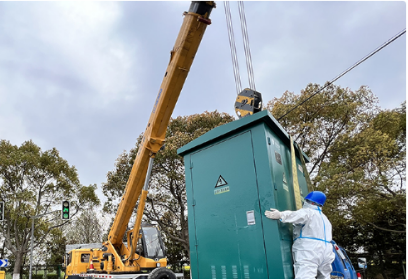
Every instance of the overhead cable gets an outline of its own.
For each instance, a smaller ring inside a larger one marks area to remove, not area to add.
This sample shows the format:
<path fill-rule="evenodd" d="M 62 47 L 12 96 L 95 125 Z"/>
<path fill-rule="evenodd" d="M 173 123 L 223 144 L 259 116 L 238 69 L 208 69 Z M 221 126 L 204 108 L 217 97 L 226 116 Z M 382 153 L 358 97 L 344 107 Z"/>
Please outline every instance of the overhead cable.
<path fill-rule="evenodd" d="M 406 33 L 406 29 L 404 29 L 396 35 L 384 43 L 369 54 L 344 71 L 322 87 L 310 96 L 291 109 L 283 115 L 276 120 L 280 120 L 298 107 L 302 105 L 310 99 L 319 93 L 327 87 L 332 84 L 347 73 L 375 54 Z"/>

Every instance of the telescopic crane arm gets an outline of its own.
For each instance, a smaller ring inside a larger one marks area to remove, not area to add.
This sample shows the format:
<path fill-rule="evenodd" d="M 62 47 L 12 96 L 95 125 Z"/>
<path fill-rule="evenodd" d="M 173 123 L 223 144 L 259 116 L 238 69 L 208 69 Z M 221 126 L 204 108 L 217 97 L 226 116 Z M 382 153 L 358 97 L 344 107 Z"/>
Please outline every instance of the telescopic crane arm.
<path fill-rule="evenodd" d="M 66 276 L 75 277 L 81 272 L 86 277 L 99 277 L 105 274 L 115 274 L 122 279 L 124 275 L 132 279 L 134 272 L 141 275 L 148 273 L 149 278 L 163 277 L 167 279 L 175 278 L 175 274 L 166 268 L 167 262 L 160 234 L 156 227 L 149 225 L 141 226 L 144 208 L 148 191 L 147 190 L 149 179 L 154 157 L 164 144 L 166 132 L 171 116 L 207 26 L 212 23 L 209 17 L 216 4 L 212 1 L 192 1 L 188 12 L 184 12 L 184 20 L 170 56 L 170 60 L 156 99 L 127 183 L 108 237 L 101 248 L 93 249 L 74 249 L 66 256 Z M 261 96 L 252 90 L 246 89 L 238 97 L 235 105 L 240 117 L 253 114 L 262 107 Z M 127 247 L 122 241 L 135 206 L 139 199 L 135 224 L 132 230 L 127 231 Z M 89 263 L 81 261 L 85 254 L 91 258 Z"/>
<path fill-rule="evenodd" d="M 215 6 L 214 1 L 193 1 L 188 12 L 184 12 L 184 20 L 174 47 L 171 53 L 171 57 L 161 85 L 137 155 L 135 160 L 121 201 L 108 237 L 111 244 L 117 248 L 121 247 L 123 237 L 134 208 L 139 198 L 143 204 L 146 197 L 146 193 L 141 196 L 142 189 L 144 184 L 150 159 L 154 157 L 164 143 L 165 135 L 170 118 L 183 86 L 191 66 L 207 25 L 211 24 L 209 17 L 212 10 Z M 141 217 L 143 213 L 143 209 L 139 209 L 135 226 L 140 227 Z M 133 230 L 138 232 L 138 228 Z"/>

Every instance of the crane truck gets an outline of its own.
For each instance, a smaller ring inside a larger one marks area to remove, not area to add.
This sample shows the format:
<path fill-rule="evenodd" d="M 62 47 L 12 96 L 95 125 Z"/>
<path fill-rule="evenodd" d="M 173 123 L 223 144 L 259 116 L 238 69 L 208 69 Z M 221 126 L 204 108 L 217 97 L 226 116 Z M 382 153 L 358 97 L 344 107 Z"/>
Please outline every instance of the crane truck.
<path fill-rule="evenodd" d="M 108 240 L 103 243 L 101 248 L 82 249 L 74 249 L 65 256 L 66 278 L 175 278 L 174 273 L 167 268 L 166 252 L 159 229 L 152 225 L 142 225 L 142 218 L 148 190 L 147 190 L 154 157 L 164 144 L 166 131 L 173 111 L 207 26 L 211 24 L 210 16 L 212 9 L 216 7 L 214 1 L 192 1 L 188 12 L 184 12 L 184 19 L 173 49 L 171 52 L 170 61 L 165 72 L 163 80 L 158 93 L 138 152 L 136 157 L 114 220 L 108 236 Z M 255 92 L 247 89 L 237 101 L 243 105 L 238 108 L 242 115 L 248 115 L 260 110 L 262 102 Z M 136 217 L 133 229 L 126 231 L 130 219 L 137 202 L 139 200 Z M 126 233 L 127 244 L 123 243 L 123 238 Z"/>

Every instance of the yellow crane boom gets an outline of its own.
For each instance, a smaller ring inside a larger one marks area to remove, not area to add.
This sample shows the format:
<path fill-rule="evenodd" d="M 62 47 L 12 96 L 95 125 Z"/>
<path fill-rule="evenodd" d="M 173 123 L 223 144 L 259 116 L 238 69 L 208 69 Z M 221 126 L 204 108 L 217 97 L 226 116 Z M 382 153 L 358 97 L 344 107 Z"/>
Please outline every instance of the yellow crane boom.
<path fill-rule="evenodd" d="M 204 33 L 206 29 L 207 25 L 211 23 L 209 16 L 215 3 L 211 1 L 205 2 L 193 1 L 188 12 L 184 12 L 184 20 L 175 44 L 171 54 L 170 62 L 167 68 L 161 85 L 148 123 L 144 135 L 142 142 L 132 168 L 125 190 L 108 237 L 110 243 L 116 247 L 120 246 L 130 218 L 137 201 L 140 196 L 146 176 L 149 159 L 154 156 L 163 145 L 168 124 L 174 108 L 186 79 Z"/>
<path fill-rule="evenodd" d="M 82 248 L 71 250 L 64 258 L 67 278 L 88 277 L 101 278 L 102 274 L 114 274 L 119 278 L 148 278 L 152 279 L 175 278 L 175 274 L 167 268 L 167 261 L 164 246 L 158 229 L 151 225 L 141 225 L 147 194 L 147 190 L 154 157 L 164 144 L 166 132 L 173 111 L 207 26 L 212 23 L 209 17 L 216 3 L 212 1 L 192 1 L 188 12 L 184 12 L 184 18 L 181 28 L 170 56 L 170 60 L 161 84 L 146 128 L 112 226 L 108 235 L 108 240 L 104 242 L 101 248 Z M 253 90 L 245 89 L 237 98 L 235 106 L 240 118 L 254 113 L 262 108 L 262 99 L 261 94 Z M 129 221 L 138 200 L 139 200 L 135 223 L 133 229 L 126 232 Z M 123 238 L 126 233 L 127 245 L 123 244 Z"/>
<path fill-rule="evenodd" d="M 108 240 L 104 242 L 102 248 L 90 249 L 74 249 L 65 256 L 66 274 L 67 278 L 74 278 L 80 275 L 84 277 L 98 277 L 102 274 L 125 274 L 130 278 L 135 277 L 130 273 L 137 273 L 139 277 L 149 275 L 149 278 L 174 278 L 174 273 L 166 268 L 167 263 L 164 246 L 160 237 L 160 232 L 154 227 L 150 225 L 141 226 L 142 217 L 146 198 L 149 178 L 154 156 L 164 144 L 166 132 L 169 121 L 207 26 L 211 23 L 209 16 L 216 3 L 212 1 L 192 1 L 188 12 L 184 12 L 184 19 L 178 36 L 171 54 L 170 61 L 167 68 L 150 116 L 143 138 L 136 157 L 113 223 L 108 236 Z M 131 215 L 139 198 L 136 220 L 133 230 L 127 231 L 127 247 L 122 241 L 125 234 Z"/>

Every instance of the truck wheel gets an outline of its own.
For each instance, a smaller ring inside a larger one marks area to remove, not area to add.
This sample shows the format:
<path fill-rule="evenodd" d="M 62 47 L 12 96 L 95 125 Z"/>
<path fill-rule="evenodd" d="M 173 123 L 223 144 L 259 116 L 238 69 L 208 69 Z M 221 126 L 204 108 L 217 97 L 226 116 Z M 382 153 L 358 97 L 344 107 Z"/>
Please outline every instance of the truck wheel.
<path fill-rule="evenodd" d="M 164 267 L 160 267 L 155 269 L 148 275 L 148 279 L 176 279 L 176 277 L 175 273 L 168 269 Z"/>

